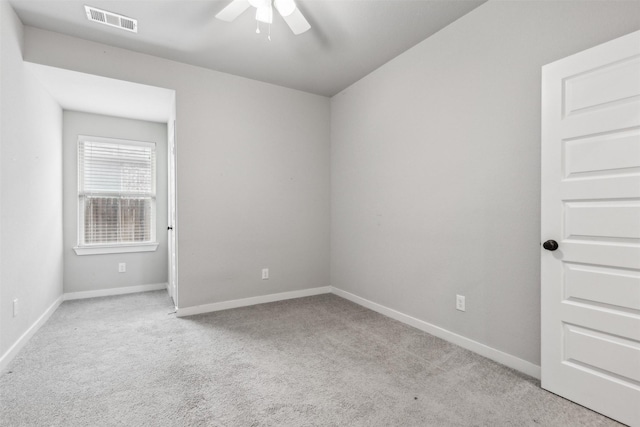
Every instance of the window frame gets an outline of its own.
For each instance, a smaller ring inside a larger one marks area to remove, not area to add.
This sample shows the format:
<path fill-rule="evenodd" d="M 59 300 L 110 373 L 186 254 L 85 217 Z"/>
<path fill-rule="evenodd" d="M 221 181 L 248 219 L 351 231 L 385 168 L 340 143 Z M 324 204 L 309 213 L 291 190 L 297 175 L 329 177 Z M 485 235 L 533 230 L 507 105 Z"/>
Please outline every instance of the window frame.
<path fill-rule="evenodd" d="M 153 142 L 115 138 L 79 135 L 76 146 L 76 165 L 77 169 L 76 180 L 76 199 L 77 233 L 76 245 L 73 249 L 77 255 L 111 254 L 116 253 L 147 252 L 156 251 L 159 245 L 157 238 L 157 143 Z M 115 242 L 87 244 L 84 243 L 85 223 L 85 208 L 84 199 L 80 189 L 81 175 L 85 172 L 80 169 L 80 163 L 81 145 L 85 142 L 107 143 L 114 144 L 140 146 L 149 146 L 153 147 L 154 153 L 154 161 L 152 167 L 153 184 L 152 205 L 152 215 L 150 227 L 151 238 L 150 241 L 140 242 L 127 242 L 119 243 Z"/>

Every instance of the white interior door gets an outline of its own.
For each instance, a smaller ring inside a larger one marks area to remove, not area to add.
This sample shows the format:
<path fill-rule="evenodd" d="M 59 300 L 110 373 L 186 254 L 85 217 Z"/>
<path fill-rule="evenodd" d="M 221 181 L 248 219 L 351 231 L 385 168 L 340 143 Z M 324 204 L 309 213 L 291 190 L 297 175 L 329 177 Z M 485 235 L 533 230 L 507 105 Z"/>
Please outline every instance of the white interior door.
<path fill-rule="evenodd" d="M 176 133 L 175 120 L 169 124 L 168 151 L 168 210 L 168 283 L 168 292 L 173 300 L 176 307 L 178 306 L 177 283 L 177 275 L 176 236 L 177 232 L 176 227 L 176 162 L 175 137 Z"/>
<path fill-rule="evenodd" d="M 626 424 L 640 427 L 640 32 L 636 32 L 545 66 L 542 75 L 542 241 L 557 240 L 557 251 L 549 241 L 541 253 L 542 306 L 542 387 Z"/>

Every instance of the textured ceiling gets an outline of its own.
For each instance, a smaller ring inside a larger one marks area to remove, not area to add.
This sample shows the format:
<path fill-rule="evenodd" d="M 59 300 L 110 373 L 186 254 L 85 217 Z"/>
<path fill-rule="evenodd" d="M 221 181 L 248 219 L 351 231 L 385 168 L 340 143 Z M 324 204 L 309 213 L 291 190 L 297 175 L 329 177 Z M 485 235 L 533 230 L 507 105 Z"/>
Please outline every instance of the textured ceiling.
<path fill-rule="evenodd" d="M 281 17 L 275 14 L 271 32 L 272 41 L 268 41 L 265 32 L 255 34 L 256 22 L 252 7 L 232 23 L 217 20 L 213 16 L 226 6 L 231 0 L 192 1 L 188 0 L 9 0 L 24 24 L 114 46 L 325 96 L 334 95 L 388 61 L 446 26 L 480 5 L 485 1 L 437 0 L 299 0 L 297 4 L 312 26 L 311 30 L 297 36 L 293 35 Z M 138 19 L 138 34 L 90 22 L 85 17 L 84 4 Z"/>

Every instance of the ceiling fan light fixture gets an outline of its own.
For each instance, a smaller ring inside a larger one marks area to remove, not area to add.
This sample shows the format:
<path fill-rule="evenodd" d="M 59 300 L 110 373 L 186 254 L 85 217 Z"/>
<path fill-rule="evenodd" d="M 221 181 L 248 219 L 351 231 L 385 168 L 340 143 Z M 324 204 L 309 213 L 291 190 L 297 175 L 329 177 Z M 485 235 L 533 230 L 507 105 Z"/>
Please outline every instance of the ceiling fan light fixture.
<path fill-rule="evenodd" d="M 257 21 L 265 23 L 270 24 L 273 22 L 273 9 L 270 4 L 269 6 L 257 8 L 256 15 L 256 19 Z"/>
<path fill-rule="evenodd" d="M 309 23 L 303 15 L 299 8 L 297 8 L 295 0 L 232 0 L 228 5 L 216 14 L 216 18 L 228 22 L 232 22 L 253 5 L 256 9 L 257 28 L 255 32 L 260 33 L 260 23 L 269 24 L 269 28 L 273 21 L 273 8 L 275 7 L 278 12 L 294 34 L 298 35 L 308 31 L 311 27 Z"/>
<path fill-rule="evenodd" d="M 291 15 L 296 9 L 296 5 L 294 0 L 274 0 L 274 5 L 280 14 L 284 17 Z"/>
<path fill-rule="evenodd" d="M 266 7 L 271 5 L 271 0 L 248 0 L 249 4 L 254 7 L 258 9 L 264 7 Z"/>

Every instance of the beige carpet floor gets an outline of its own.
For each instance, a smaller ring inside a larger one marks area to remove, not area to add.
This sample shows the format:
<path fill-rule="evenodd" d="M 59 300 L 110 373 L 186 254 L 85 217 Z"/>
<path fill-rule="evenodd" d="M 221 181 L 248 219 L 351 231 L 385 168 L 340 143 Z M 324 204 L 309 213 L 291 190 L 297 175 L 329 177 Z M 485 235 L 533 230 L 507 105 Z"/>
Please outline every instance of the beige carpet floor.
<path fill-rule="evenodd" d="M 618 423 L 541 389 L 538 381 L 463 349 L 330 294 L 176 319 L 165 291 L 64 302 L 0 376 L 0 426 L 542 426 L 608 426 Z"/>

